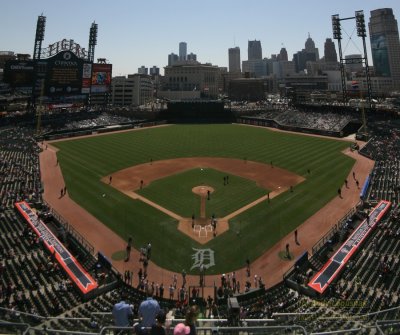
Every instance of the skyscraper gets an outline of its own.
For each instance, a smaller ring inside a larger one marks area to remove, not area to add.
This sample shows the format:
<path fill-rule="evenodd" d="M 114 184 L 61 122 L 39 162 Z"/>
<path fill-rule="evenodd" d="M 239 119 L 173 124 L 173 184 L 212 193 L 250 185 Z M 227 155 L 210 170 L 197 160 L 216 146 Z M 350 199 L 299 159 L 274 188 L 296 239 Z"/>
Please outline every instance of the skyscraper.
<path fill-rule="evenodd" d="M 153 66 L 153 67 L 149 69 L 149 72 L 151 76 L 155 76 L 160 74 L 160 68 L 156 67 L 158 66 Z"/>
<path fill-rule="evenodd" d="M 324 54 L 325 62 L 337 62 L 337 53 L 335 47 L 335 45 L 331 38 L 327 38 L 324 45 Z"/>
<path fill-rule="evenodd" d="M 172 53 L 168 55 L 168 66 L 172 66 L 173 65 L 179 60 L 178 55 L 177 55 L 173 53 Z"/>
<path fill-rule="evenodd" d="M 187 55 L 187 59 L 185 60 L 192 61 L 197 61 L 197 55 L 193 53 L 191 53 Z"/>
<path fill-rule="evenodd" d="M 136 73 L 141 74 L 148 75 L 148 68 L 144 67 L 146 66 L 140 66 L 142 67 L 138 68 L 138 72 Z"/>
<path fill-rule="evenodd" d="M 185 42 L 180 42 L 179 45 L 179 60 L 181 61 L 185 61 L 187 57 L 187 43 Z"/>
<path fill-rule="evenodd" d="M 384 8 L 382 9 L 377 9 L 370 12 L 371 15 L 369 25 L 369 29 L 372 55 L 375 72 L 378 76 L 392 77 L 393 87 L 397 89 L 400 87 L 400 45 L 398 27 L 397 21 L 394 16 L 392 8 Z"/>
<path fill-rule="evenodd" d="M 288 54 L 286 48 L 281 48 L 279 55 L 277 56 L 277 60 L 280 61 L 288 61 Z"/>
<path fill-rule="evenodd" d="M 261 42 L 256 40 L 252 41 L 248 41 L 248 60 L 261 60 L 262 58 L 262 53 Z"/>
<path fill-rule="evenodd" d="M 229 62 L 229 72 L 241 72 L 240 57 L 240 49 L 239 47 L 235 47 L 233 48 L 229 48 L 228 52 Z"/>
<path fill-rule="evenodd" d="M 307 39 L 305 43 L 305 51 L 308 53 L 314 53 L 315 55 L 315 59 L 316 61 L 319 60 L 319 52 L 318 48 L 315 47 L 315 43 L 310 36 L 310 34 L 309 34 Z"/>

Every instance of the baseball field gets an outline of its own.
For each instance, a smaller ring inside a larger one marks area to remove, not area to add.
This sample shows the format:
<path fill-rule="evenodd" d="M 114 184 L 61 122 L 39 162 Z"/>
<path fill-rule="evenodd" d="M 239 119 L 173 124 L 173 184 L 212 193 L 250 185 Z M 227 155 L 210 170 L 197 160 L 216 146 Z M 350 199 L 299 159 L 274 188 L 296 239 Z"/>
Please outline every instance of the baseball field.
<path fill-rule="evenodd" d="M 264 128 L 226 125 L 174 125 L 57 142 L 52 144 L 59 149 L 57 156 L 70 197 L 98 219 L 126 240 L 132 235 L 135 249 L 152 243 L 152 260 L 161 267 L 178 273 L 183 269 L 190 273 L 197 273 L 196 258 L 199 250 L 206 250 L 213 255 L 213 264 L 206 270 L 210 274 L 227 272 L 243 267 L 246 259 L 254 260 L 335 197 L 354 164 L 354 160 L 342 152 L 350 143 L 336 140 L 272 131 Z M 212 214 L 219 219 L 227 218 L 228 226 L 223 230 L 217 227 L 216 236 L 203 240 L 191 227 L 191 216 L 202 217 L 207 222 Z M 208 199 L 202 200 L 200 195 L 193 192 L 196 187 L 207 187 L 212 190 Z M 186 234 L 178 226 L 186 223 Z M 177 217 L 183 218 L 180 223 Z"/>

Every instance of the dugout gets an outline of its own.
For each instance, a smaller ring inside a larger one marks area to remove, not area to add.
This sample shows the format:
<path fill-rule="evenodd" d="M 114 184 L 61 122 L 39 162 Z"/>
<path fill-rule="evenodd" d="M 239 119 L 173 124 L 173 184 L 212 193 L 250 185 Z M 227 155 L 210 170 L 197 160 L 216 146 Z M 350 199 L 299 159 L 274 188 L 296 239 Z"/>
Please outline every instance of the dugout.
<path fill-rule="evenodd" d="M 172 123 L 226 123 L 235 121 L 233 115 L 230 109 L 224 109 L 224 101 L 211 100 L 193 100 L 189 101 L 169 101 L 167 105 L 167 109 L 160 112 L 160 117 Z"/>

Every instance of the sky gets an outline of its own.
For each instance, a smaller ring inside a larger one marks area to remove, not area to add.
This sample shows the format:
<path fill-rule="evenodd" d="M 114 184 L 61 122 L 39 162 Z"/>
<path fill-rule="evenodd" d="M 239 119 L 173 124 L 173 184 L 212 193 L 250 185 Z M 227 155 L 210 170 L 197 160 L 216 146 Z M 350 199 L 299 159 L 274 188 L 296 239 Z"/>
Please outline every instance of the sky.
<path fill-rule="evenodd" d="M 228 67 L 228 49 L 236 46 L 240 47 L 242 61 L 247 59 L 247 50 L 248 40 L 261 40 L 262 55 L 269 58 L 285 47 L 291 60 L 294 53 L 303 49 L 309 33 L 314 41 L 322 58 L 325 38 L 332 38 L 331 15 L 339 14 L 340 18 L 353 17 L 356 10 L 364 10 L 365 18 L 368 24 L 371 10 L 381 8 L 393 8 L 395 17 L 400 21 L 400 0 L 394 0 L 280 0 L 276 1 L 264 0 L 110 0 L 70 0 L 66 1 L 54 0 L 22 0 L 14 1 L 0 0 L 1 9 L 0 22 L 0 51 L 9 51 L 33 54 L 35 32 L 38 15 L 46 15 L 46 26 L 43 47 L 66 38 L 72 39 L 83 47 L 88 48 L 89 30 L 93 22 L 98 23 L 98 41 L 95 51 L 95 58 L 106 58 L 113 66 L 113 76 L 136 73 L 138 68 L 143 65 L 149 68 L 155 65 L 160 68 L 162 73 L 168 61 L 168 53 L 179 54 L 179 42 L 183 41 L 187 43 L 187 53 L 196 53 L 198 62 Z M 343 33 L 342 47 L 344 55 L 362 52 L 362 40 L 356 36 L 354 20 L 342 21 Z M 367 48 L 370 49 L 367 37 Z"/>

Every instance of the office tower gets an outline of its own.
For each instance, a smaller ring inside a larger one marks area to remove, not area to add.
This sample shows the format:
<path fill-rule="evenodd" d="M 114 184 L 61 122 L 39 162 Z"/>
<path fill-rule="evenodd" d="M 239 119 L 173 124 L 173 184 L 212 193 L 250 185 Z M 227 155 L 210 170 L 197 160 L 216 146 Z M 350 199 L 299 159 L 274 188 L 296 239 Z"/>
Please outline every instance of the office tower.
<path fill-rule="evenodd" d="M 177 62 L 178 62 L 179 58 L 178 55 L 177 55 L 173 53 L 172 53 L 168 55 L 168 66 L 172 66 L 173 65 Z"/>
<path fill-rule="evenodd" d="M 148 75 L 148 68 L 144 67 L 146 66 L 140 66 L 142 67 L 138 68 L 138 74 L 141 74 Z"/>
<path fill-rule="evenodd" d="M 160 73 L 160 68 L 159 68 L 155 66 L 153 66 L 153 67 L 149 69 L 149 72 L 151 76 L 159 75 Z"/>
<path fill-rule="evenodd" d="M 261 60 L 262 58 L 262 53 L 261 42 L 256 40 L 252 41 L 248 41 L 248 60 Z"/>
<path fill-rule="evenodd" d="M 307 62 L 313 62 L 317 61 L 315 52 L 308 52 L 304 49 L 301 49 L 303 50 L 298 52 L 293 55 L 293 60 L 295 64 L 295 69 L 297 73 L 303 71 L 307 68 Z"/>
<path fill-rule="evenodd" d="M 318 48 L 315 47 L 315 43 L 314 42 L 310 36 L 310 34 L 309 34 L 307 39 L 305 43 L 305 48 L 304 50 L 308 53 L 314 53 L 315 55 L 315 59 L 316 61 L 319 60 L 319 53 Z"/>
<path fill-rule="evenodd" d="M 399 35 L 397 21 L 394 16 L 392 8 L 384 8 L 370 11 L 371 15 L 369 25 L 369 29 L 372 55 L 375 72 L 378 76 L 392 77 L 394 88 L 400 88 L 400 48 Z"/>
<path fill-rule="evenodd" d="M 286 48 L 281 48 L 279 55 L 277 56 L 277 60 L 280 61 L 288 61 L 288 54 Z"/>
<path fill-rule="evenodd" d="M 268 70 L 267 59 L 259 59 L 255 60 L 251 60 L 243 61 L 242 64 L 242 72 L 248 76 L 251 77 L 259 78 L 267 76 L 268 72 Z"/>
<path fill-rule="evenodd" d="M 188 54 L 186 59 L 189 61 L 197 61 L 197 55 L 193 53 L 189 53 L 191 54 Z"/>
<path fill-rule="evenodd" d="M 240 48 L 238 47 L 233 47 L 235 48 L 230 48 L 228 49 L 229 65 L 229 72 L 241 72 L 240 57 Z"/>
<path fill-rule="evenodd" d="M 324 45 L 324 54 L 325 62 L 337 62 L 337 53 L 335 47 L 335 45 L 331 38 L 327 38 Z"/>
<path fill-rule="evenodd" d="M 180 42 L 179 45 L 179 60 L 182 61 L 186 60 L 187 56 L 187 43 L 185 42 Z"/>

